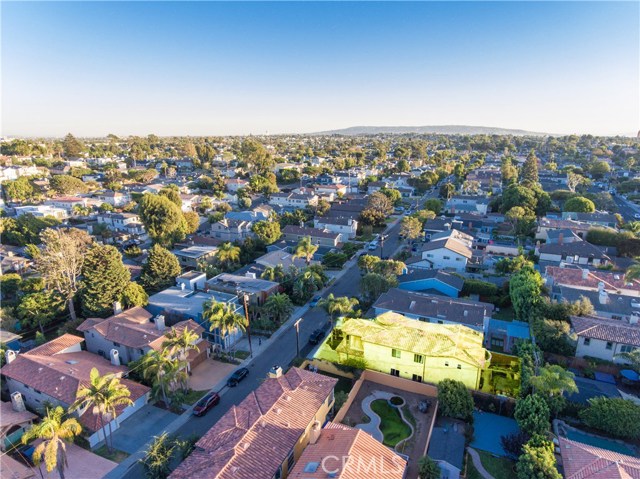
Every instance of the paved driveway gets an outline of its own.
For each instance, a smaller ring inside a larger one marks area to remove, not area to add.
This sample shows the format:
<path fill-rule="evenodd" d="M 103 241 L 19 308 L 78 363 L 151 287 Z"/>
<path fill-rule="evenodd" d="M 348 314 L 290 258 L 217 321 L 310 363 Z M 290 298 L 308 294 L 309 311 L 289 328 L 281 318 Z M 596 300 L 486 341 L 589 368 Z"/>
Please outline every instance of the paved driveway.
<path fill-rule="evenodd" d="M 132 454 L 142 447 L 151 437 L 161 434 L 165 427 L 175 419 L 178 415 L 148 404 L 121 423 L 120 427 L 113 434 L 113 444 L 116 449 Z"/>
<path fill-rule="evenodd" d="M 193 369 L 192 374 L 189 379 L 189 386 L 196 391 L 207 391 L 211 389 L 222 380 L 229 376 L 238 366 L 231 364 L 213 360 L 214 359 L 207 359 Z"/>
<path fill-rule="evenodd" d="M 67 444 L 66 449 L 67 454 L 68 466 L 65 470 L 65 477 L 73 479 L 100 479 L 117 466 L 117 464 L 80 447 L 74 444 Z M 41 463 L 40 468 L 43 476 L 36 474 L 35 478 L 54 479 L 59 479 L 59 475 L 55 469 L 50 473 L 47 473 L 45 465 Z"/>

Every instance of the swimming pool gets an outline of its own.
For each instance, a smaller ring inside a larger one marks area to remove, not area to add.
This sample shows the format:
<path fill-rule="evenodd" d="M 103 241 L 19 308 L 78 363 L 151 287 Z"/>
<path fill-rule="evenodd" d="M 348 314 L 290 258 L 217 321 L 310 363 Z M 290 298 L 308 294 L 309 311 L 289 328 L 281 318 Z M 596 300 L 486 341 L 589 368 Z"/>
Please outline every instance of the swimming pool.
<path fill-rule="evenodd" d="M 608 439 L 588 435 L 580 431 L 571 429 L 565 434 L 568 439 L 587 444 L 604 449 L 635 457 L 635 452 L 625 445 Z"/>
<path fill-rule="evenodd" d="M 506 456 L 501 443 L 501 436 L 512 434 L 519 430 L 516 421 L 510 418 L 485 412 L 474 412 L 474 439 L 470 445 L 474 448 L 488 452 L 501 457 Z"/>

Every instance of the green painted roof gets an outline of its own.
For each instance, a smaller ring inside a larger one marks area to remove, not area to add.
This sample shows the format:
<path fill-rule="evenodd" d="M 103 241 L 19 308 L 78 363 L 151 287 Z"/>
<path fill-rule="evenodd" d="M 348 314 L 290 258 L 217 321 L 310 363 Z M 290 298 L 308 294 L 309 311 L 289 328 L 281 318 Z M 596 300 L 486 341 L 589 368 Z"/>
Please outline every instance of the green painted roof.
<path fill-rule="evenodd" d="M 432 357 L 450 357 L 475 366 L 484 367 L 488 356 L 483 344 L 483 333 L 462 325 L 447 325 L 418 321 L 393 312 L 387 312 L 372 320 L 351 318 L 345 321 L 337 328 L 342 330 L 344 334 L 359 337 L 365 342 Z"/>

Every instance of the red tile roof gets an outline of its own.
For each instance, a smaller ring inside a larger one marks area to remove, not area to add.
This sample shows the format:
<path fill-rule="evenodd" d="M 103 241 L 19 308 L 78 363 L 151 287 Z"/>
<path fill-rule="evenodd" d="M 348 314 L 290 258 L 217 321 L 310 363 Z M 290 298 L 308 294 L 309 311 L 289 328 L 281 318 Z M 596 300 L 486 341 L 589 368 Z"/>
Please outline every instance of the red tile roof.
<path fill-rule="evenodd" d="M 173 479 L 271 479 L 308 426 L 313 422 L 316 414 L 338 381 L 332 378 L 292 367 L 286 374 L 278 378 L 267 379 L 237 406 L 233 406 L 197 443 L 194 452 L 169 476 Z"/>
<path fill-rule="evenodd" d="M 336 473 L 332 477 L 339 479 L 360 479 L 364 478 L 387 479 L 403 479 L 406 467 L 406 460 L 362 430 L 351 428 L 341 424 L 329 423 L 321 432 L 319 439 L 315 444 L 309 444 L 288 476 L 289 479 L 325 479 L 331 471 Z M 310 472 L 315 468 L 309 467 L 312 463 L 318 465 L 314 472 Z"/>
<path fill-rule="evenodd" d="M 11 363 L 7 364 L 0 370 L 1 374 L 68 405 L 72 404 L 75 400 L 78 389 L 89 384 L 91 370 L 96 367 L 101 375 L 114 374 L 120 377 L 128 370 L 124 366 L 114 366 L 107 360 L 100 356 L 86 351 L 64 352 L 66 348 L 62 347 L 71 343 L 76 344 L 81 343 L 83 338 L 66 334 L 65 335 L 30 351 L 18 355 Z M 123 378 L 122 383 L 128 387 L 131 393 L 130 400 L 135 401 L 148 392 L 150 388 Z M 86 413 L 80 418 L 82 423 L 90 429 L 96 430 L 97 424 L 96 418 L 89 411 L 88 418 Z M 118 412 L 125 408 L 121 407 Z"/>
<path fill-rule="evenodd" d="M 640 479 L 640 459 L 567 439 L 559 437 L 560 449 L 566 479 Z"/>
<path fill-rule="evenodd" d="M 634 324 L 621 320 L 613 320 L 606 318 L 587 316 L 582 317 L 572 316 L 570 319 L 575 332 L 578 336 L 596 339 L 605 341 L 634 346 L 640 346 L 640 324 Z"/>
<path fill-rule="evenodd" d="M 548 266 L 545 271 L 546 276 L 553 278 L 554 284 L 572 286 L 578 288 L 592 289 L 597 290 L 600 282 L 604 283 L 605 290 L 612 291 L 620 291 L 624 290 L 633 291 L 640 294 L 640 281 L 636 280 L 626 281 L 623 272 L 614 272 L 594 270 L 589 270 L 585 279 L 583 276 L 583 269 L 579 267 L 567 267 L 563 268 L 554 266 Z"/>

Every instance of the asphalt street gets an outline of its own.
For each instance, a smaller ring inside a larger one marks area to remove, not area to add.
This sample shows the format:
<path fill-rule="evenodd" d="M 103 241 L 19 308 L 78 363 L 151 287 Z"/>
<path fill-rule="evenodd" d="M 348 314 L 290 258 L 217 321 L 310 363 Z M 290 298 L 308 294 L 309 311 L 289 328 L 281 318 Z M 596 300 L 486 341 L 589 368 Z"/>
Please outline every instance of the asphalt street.
<path fill-rule="evenodd" d="M 625 222 L 637 221 L 638 219 L 633 216 L 638 214 L 639 210 L 631 206 L 630 203 L 619 196 L 615 195 L 613 198 L 615 202 L 618 207 L 618 211 L 622 216 Z"/>

